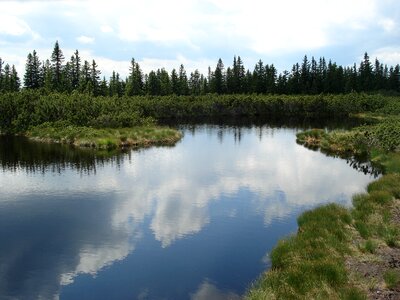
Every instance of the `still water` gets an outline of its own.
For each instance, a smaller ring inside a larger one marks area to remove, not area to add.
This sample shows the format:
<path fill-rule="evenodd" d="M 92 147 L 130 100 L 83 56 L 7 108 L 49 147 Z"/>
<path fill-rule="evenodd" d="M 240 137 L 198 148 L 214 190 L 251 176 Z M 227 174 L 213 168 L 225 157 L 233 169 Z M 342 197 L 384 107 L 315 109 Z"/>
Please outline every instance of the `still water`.
<path fill-rule="evenodd" d="M 266 126 L 242 126 L 194 125 L 180 127 L 185 136 L 175 147 L 156 147 L 112 155 L 72 149 L 66 146 L 31 143 L 22 138 L 0 138 L 0 298 L 7 299 L 237 299 L 269 264 L 268 253 L 280 238 L 296 231 L 296 217 L 303 211 L 324 203 L 333 202 L 350 205 L 352 194 L 363 191 L 366 185 L 373 177 L 352 167 L 345 160 L 329 157 L 295 144 L 295 134 L 299 129 Z"/>

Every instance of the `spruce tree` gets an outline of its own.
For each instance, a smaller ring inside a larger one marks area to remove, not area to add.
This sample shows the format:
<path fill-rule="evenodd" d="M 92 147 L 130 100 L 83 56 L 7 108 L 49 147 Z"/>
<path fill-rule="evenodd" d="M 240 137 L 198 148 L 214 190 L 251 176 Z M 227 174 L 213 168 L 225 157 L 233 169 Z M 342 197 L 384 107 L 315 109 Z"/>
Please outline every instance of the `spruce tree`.
<path fill-rule="evenodd" d="M 240 56 L 238 56 L 236 63 L 236 68 L 234 71 L 235 80 L 236 86 L 236 92 L 239 93 L 244 93 L 243 88 L 245 77 L 245 69 L 242 61 Z"/>
<path fill-rule="evenodd" d="M 92 94 L 95 96 L 99 95 L 100 80 L 100 76 L 101 72 L 98 70 L 98 66 L 95 61 L 96 60 L 92 60 L 90 75 L 90 81 L 93 89 Z"/>
<path fill-rule="evenodd" d="M 173 94 L 178 95 L 180 94 L 180 83 L 178 75 L 175 69 L 173 69 L 171 73 L 171 89 Z"/>
<path fill-rule="evenodd" d="M 130 73 L 127 82 L 126 90 L 125 92 L 127 96 L 140 95 L 143 93 L 143 75 L 139 65 L 135 60 L 136 59 L 132 58 L 131 63 L 130 69 Z"/>
<path fill-rule="evenodd" d="M 33 64 L 33 57 L 31 53 L 29 53 L 27 57 L 27 62 L 26 60 L 24 79 L 24 84 L 25 88 L 30 89 L 34 88 L 33 87 L 33 76 L 32 72 Z"/>
<path fill-rule="evenodd" d="M 71 57 L 70 62 L 71 68 L 70 72 L 71 84 L 73 90 L 77 90 L 79 87 L 80 76 L 81 66 L 81 59 L 79 55 L 79 51 L 77 49 Z"/>
<path fill-rule="evenodd" d="M 186 71 L 183 65 L 184 64 L 181 64 L 179 70 L 179 78 L 178 76 L 179 82 L 179 95 L 188 95 L 189 91 L 188 83 L 188 79 L 186 73 Z"/>
<path fill-rule="evenodd" d="M 157 75 L 158 75 L 160 86 L 160 92 L 159 90 L 160 95 L 168 95 L 172 93 L 171 85 L 169 75 L 167 71 L 163 68 L 160 70 L 159 71 Z"/>
<path fill-rule="evenodd" d="M 219 94 L 223 94 L 224 93 L 226 89 L 225 86 L 225 82 L 224 65 L 221 58 L 218 61 L 214 74 L 215 86 L 215 92 Z"/>
<path fill-rule="evenodd" d="M 195 95 L 200 95 L 202 87 L 201 84 L 201 77 L 200 72 L 196 69 L 195 71 L 191 73 L 190 79 L 189 82 L 190 94 Z"/>
<path fill-rule="evenodd" d="M 24 83 L 25 88 L 32 89 L 36 89 L 40 87 L 41 78 L 39 77 L 41 76 L 40 71 L 40 64 L 39 59 L 35 50 L 33 50 L 33 54 L 29 53 L 27 57 L 27 61 L 25 66 Z"/>
<path fill-rule="evenodd" d="M 62 74 L 63 66 L 64 56 L 61 49 L 60 49 L 58 41 L 56 41 L 51 57 L 53 76 L 53 88 L 57 91 L 61 91 L 63 90 L 62 81 Z"/>
<path fill-rule="evenodd" d="M 365 52 L 363 61 L 360 63 L 359 72 L 359 86 L 362 92 L 363 91 L 370 91 L 372 86 L 373 76 L 372 70 L 372 66 L 369 60 L 369 57 L 367 52 Z"/>
<path fill-rule="evenodd" d="M 253 92 L 260 94 L 265 93 L 266 91 L 266 83 L 265 68 L 263 63 L 261 59 L 260 59 L 256 65 L 255 65 L 253 73 Z"/>
<path fill-rule="evenodd" d="M 18 92 L 20 89 L 20 79 L 17 73 L 16 69 L 14 65 L 12 65 L 11 76 L 11 87 L 10 91 L 13 92 Z"/>
<path fill-rule="evenodd" d="M 88 85 L 91 80 L 91 67 L 88 61 L 85 60 L 81 68 L 80 74 L 79 85 L 79 91 L 84 92 L 86 92 L 92 88 L 90 87 L 88 89 Z"/>

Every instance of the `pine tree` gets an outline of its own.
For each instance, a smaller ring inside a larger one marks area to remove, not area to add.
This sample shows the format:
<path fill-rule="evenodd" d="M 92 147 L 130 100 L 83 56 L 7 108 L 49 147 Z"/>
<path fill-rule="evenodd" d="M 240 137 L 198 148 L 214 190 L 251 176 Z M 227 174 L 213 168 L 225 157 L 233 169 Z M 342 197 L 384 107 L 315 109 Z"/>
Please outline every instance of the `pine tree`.
<path fill-rule="evenodd" d="M 223 94 L 226 90 L 225 86 L 226 82 L 225 83 L 224 65 L 221 58 L 218 61 L 214 74 L 215 86 L 215 92 L 219 94 Z"/>
<path fill-rule="evenodd" d="M 277 73 L 277 71 L 273 64 L 271 65 L 266 65 L 265 69 L 266 83 L 266 92 L 271 93 L 275 93 L 276 89 Z"/>
<path fill-rule="evenodd" d="M 170 95 L 172 92 L 172 90 L 169 75 L 167 71 L 163 68 L 160 70 L 159 71 L 157 75 L 158 75 L 160 86 L 160 95 Z"/>
<path fill-rule="evenodd" d="M 152 71 L 150 71 L 149 75 L 148 73 L 147 86 L 147 93 L 151 95 L 160 95 L 161 85 L 159 79 L 156 72 Z"/>
<path fill-rule="evenodd" d="M 236 93 L 237 89 L 236 88 L 237 86 L 234 74 L 234 71 L 229 67 L 228 66 L 226 73 L 226 84 L 227 90 L 225 91 L 229 94 L 233 94 Z M 235 69 L 236 60 L 234 63 L 234 67 Z"/>
<path fill-rule="evenodd" d="M 364 55 L 364 60 L 360 63 L 359 72 L 359 86 L 362 92 L 363 91 L 370 91 L 372 88 L 373 75 L 372 70 L 372 66 L 369 60 L 369 57 L 366 51 Z"/>
<path fill-rule="evenodd" d="M 313 56 L 311 60 L 310 75 L 310 93 L 312 94 L 316 94 L 320 92 L 319 89 L 319 81 L 318 66 L 316 61 Z"/>
<path fill-rule="evenodd" d="M 3 83 L 3 91 L 6 92 L 10 92 L 11 90 L 11 72 L 9 64 L 7 63 L 4 68 Z"/>
<path fill-rule="evenodd" d="M 99 93 L 100 96 L 109 96 L 109 91 L 106 79 L 104 76 L 103 79 L 100 84 L 100 88 Z"/>
<path fill-rule="evenodd" d="M 40 64 L 39 59 L 35 50 L 33 50 L 33 54 L 29 53 L 27 57 L 27 63 L 26 61 L 24 80 L 24 86 L 29 89 L 36 89 L 40 87 L 41 78 L 40 77 Z"/>
<path fill-rule="evenodd" d="M 82 92 L 90 92 L 92 88 L 89 84 L 90 80 L 91 82 L 91 67 L 88 61 L 85 60 L 81 68 L 80 74 L 79 85 L 79 91 Z"/>
<path fill-rule="evenodd" d="M 384 89 L 385 85 L 384 69 L 383 64 L 382 65 L 376 57 L 375 61 L 373 73 L 374 77 L 373 79 L 374 81 L 374 85 L 373 89 L 375 90 L 379 90 Z"/>
<path fill-rule="evenodd" d="M 188 79 L 186 73 L 186 71 L 183 65 L 184 64 L 181 64 L 179 70 L 179 93 L 177 94 L 182 95 L 187 95 L 189 94 Z"/>
<path fill-rule="evenodd" d="M 52 91 L 53 89 L 53 70 L 51 66 L 50 62 L 47 58 L 46 62 L 43 63 L 41 72 L 43 80 L 43 82 L 42 86 L 48 91 Z"/>
<path fill-rule="evenodd" d="M 61 91 L 63 90 L 62 81 L 62 72 L 63 66 L 62 64 L 64 60 L 64 56 L 61 49 L 60 49 L 58 41 L 56 41 L 51 57 L 53 76 L 53 88 L 57 91 Z"/>
<path fill-rule="evenodd" d="M 176 95 L 179 95 L 180 91 L 180 82 L 178 76 L 178 75 L 175 69 L 173 69 L 171 73 L 171 85 L 172 93 Z"/>
<path fill-rule="evenodd" d="M 95 96 L 99 95 L 100 77 L 101 72 L 98 70 L 98 66 L 95 61 L 96 60 L 92 60 L 90 76 L 90 81 L 93 89 L 92 94 Z"/>
<path fill-rule="evenodd" d="M 299 63 L 295 63 L 297 64 L 293 65 L 292 69 L 288 82 L 288 93 L 294 94 L 298 94 L 302 91 L 301 86 L 301 76 L 300 67 Z"/>
<path fill-rule="evenodd" d="M 20 89 L 20 79 L 17 73 L 16 69 L 14 65 L 12 65 L 11 76 L 11 87 L 10 91 L 13 92 L 18 92 Z"/>
<path fill-rule="evenodd" d="M 205 95 L 205 94 L 209 93 L 209 84 L 206 78 L 205 78 L 203 74 L 201 74 L 200 77 L 200 82 L 201 88 L 200 93 L 201 95 Z"/>
<path fill-rule="evenodd" d="M 73 90 L 77 90 L 79 87 L 80 76 L 81 66 L 81 59 L 79 55 L 79 51 L 77 49 L 71 57 L 70 61 L 71 69 L 70 73 L 71 81 L 71 85 Z"/>
<path fill-rule="evenodd" d="M 62 81 L 63 91 L 70 92 L 68 93 L 72 92 L 73 89 L 72 84 L 72 67 L 73 69 L 71 62 L 67 62 L 64 67 L 62 73 Z"/>
<path fill-rule="evenodd" d="M 32 72 L 33 64 L 33 57 L 31 53 L 29 53 L 27 57 L 27 59 L 25 67 L 24 84 L 25 88 L 32 89 L 33 87 L 33 76 Z"/>
<path fill-rule="evenodd" d="M 130 73 L 128 78 L 126 90 L 126 94 L 127 96 L 140 95 L 143 93 L 143 75 L 139 65 L 135 60 L 136 59 L 132 58 L 131 63 L 130 69 Z"/>
<path fill-rule="evenodd" d="M 283 73 L 278 76 L 276 89 L 279 94 L 287 94 L 288 92 L 288 79 L 290 76 L 290 75 L 288 71 L 284 71 Z"/>
<path fill-rule="evenodd" d="M 389 72 L 388 85 L 389 89 L 395 91 L 400 92 L 400 66 L 398 63 L 395 67 L 391 67 Z"/>
<path fill-rule="evenodd" d="M 301 89 L 302 93 L 306 94 L 309 93 L 310 89 L 310 64 L 308 60 L 307 55 L 305 55 L 303 59 L 303 61 L 301 67 L 300 81 Z"/>
<path fill-rule="evenodd" d="M 253 91 L 256 93 L 261 94 L 266 92 L 266 83 L 265 68 L 263 63 L 261 59 L 260 59 L 256 65 L 255 65 L 253 73 Z"/>
<path fill-rule="evenodd" d="M 202 88 L 201 81 L 201 77 L 200 72 L 196 69 L 195 71 L 191 73 L 190 79 L 189 82 L 190 94 L 195 95 L 200 95 Z"/>
<path fill-rule="evenodd" d="M 235 81 L 237 86 L 236 87 L 236 92 L 239 93 L 244 93 L 243 88 L 245 77 L 245 69 L 242 61 L 239 55 L 236 62 L 236 68 L 234 71 Z"/>

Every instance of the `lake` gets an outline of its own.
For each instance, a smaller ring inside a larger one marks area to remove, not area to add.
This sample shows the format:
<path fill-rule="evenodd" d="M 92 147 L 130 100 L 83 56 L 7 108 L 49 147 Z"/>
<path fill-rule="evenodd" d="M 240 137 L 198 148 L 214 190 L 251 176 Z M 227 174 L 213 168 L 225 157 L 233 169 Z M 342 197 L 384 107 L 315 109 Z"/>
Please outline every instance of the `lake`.
<path fill-rule="evenodd" d="M 350 206 L 352 194 L 362 192 L 373 177 L 358 163 L 331 157 L 296 144 L 295 137 L 298 128 L 263 124 L 243 126 L 211 125 L 182 125 L 183 139 L 173 147 L 156 147 L 112 154 L 73 149 L 67 146 L 32 143 L 20 137 L 0 137 L 0 299 L 235 299 L 242 295 L 253 281 L 270 266 L 268 254 L 279 239 L 297 231 L 296 218 L 302 212 L 322 204 L 334 202 Z"/>

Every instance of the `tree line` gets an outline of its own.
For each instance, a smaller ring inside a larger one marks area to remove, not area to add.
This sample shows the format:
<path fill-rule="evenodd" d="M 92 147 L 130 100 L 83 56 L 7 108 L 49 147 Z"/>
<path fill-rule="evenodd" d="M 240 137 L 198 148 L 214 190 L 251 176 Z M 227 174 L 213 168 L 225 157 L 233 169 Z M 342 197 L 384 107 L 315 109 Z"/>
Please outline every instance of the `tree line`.
<path fill-rule="evenodd" d="M 162 95 L 203 95 L 211 93 L 220 94 L 306 94 L 363 92 L 390 91 L 400 92 L 400 65 L 388 66 L 383 64 L 376 58 L 373 64 L 366 52 L 363 59 L 357 66 L 356 62 L 351 66 L 341 66 L 323 57 L 319 59 L 304 57 L 301 63 L 294 64 L 291 70 L 279 73 L 273 64 L 266 64 L 260 59 L 251 71 L 245 68 L 240 56 L 234 57 L 232 66 L 225 67 L 223 61 L 219 59 L 215 69 L 208 68 L 208 74 L 205 75 L 196 70 L 188 75 L 183 65 L 169 73 L 163 68 L 145 74 L 141 69 L 138 63 L 132 57 L 128 78 L 122 78 L 115 70 L 107 81 L 104 75 L 101 79 L 101 73 L 95 60 L 83 62 L 77 49 L 67 62 L 57 40 L 50 59 L 41 62 L 36 51 L 29 53 L 27 57 L 22 89 L 39 89 L 49 92 L 71 93 L 75 91 L 89 94 L 93 96 L 111 96 Z M 11 92 L 18 92 L 21 88 L 21 81 L 14 66 L 7 65 L 0 57 L 0 93 Z"/>

